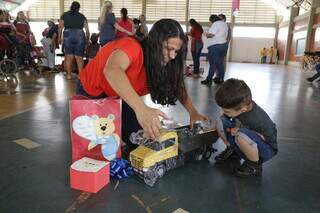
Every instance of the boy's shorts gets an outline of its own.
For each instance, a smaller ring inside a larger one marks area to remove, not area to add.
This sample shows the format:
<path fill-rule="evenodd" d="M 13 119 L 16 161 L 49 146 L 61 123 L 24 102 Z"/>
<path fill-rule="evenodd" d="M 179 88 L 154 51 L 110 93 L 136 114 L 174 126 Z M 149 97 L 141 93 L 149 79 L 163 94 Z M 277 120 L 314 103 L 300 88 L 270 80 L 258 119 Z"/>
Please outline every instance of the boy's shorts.
<path fill-rule="evenodd" d="M 65 55 L 69 55 L 82 56 L 84 55 L 85 47 L 85 35 L 82 29 L 66 29 L 64 32 L 64 36 L 63 40 L 64 46 L 64 51 Z"/>
<path fill-rule="evenodd" d="M 254 131 L 246 128 L 240 128 L 238 132 L 238 137 L 244 137 L 245 140 L 252 146 L 257 148 L 258 150 L 259 158 L 261 162 L 265 162 L 271 159 L 275 154 L 275 152 L 271 146 L 258 134 Z M 227 139 L 230 144 L 241 158 L 246 159 L 246 157 L 239 147 L 236 143 L 235 140 L 235 136 L 232 136 L 228 131 L 227 133 L 225 129 L 225 132 Z M 224 128 L 230 128 L 230 121 L 231 120 L 222 118 L 222 120 Z"/>

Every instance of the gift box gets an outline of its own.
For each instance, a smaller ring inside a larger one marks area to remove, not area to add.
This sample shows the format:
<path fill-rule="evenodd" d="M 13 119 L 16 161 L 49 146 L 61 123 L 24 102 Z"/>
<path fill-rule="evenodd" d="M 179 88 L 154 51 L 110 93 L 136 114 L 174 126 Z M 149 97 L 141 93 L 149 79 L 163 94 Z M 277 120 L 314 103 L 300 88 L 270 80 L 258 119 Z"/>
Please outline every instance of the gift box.
<path fill-rule="evenodd" d="M 83 158 L 73 163 L 70 168 L 70 184 L 71 188 L 92 193 L 96 193 L 97 192 L 109 183 L 110 179 L 110 163 L 106 161 L 102 161 L 91 159 L 92 158 L 83 157 Z"/>

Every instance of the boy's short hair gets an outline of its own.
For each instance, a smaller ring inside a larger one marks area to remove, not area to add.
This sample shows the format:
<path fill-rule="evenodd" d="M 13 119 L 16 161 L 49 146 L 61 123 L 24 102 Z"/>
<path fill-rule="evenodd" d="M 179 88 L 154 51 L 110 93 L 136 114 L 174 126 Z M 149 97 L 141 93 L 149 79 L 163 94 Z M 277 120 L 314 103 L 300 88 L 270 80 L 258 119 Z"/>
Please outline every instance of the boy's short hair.
<path fill-rule="evenodd" d="M 242 107 L 251 103 L 252 101 L 252 96 L 251 91 L 247 84 L 242 80 L 231 78 L 224 82 L 220 87 L 216 93 L 215 98 L 217 104 L 221 107 L 227 109 L 233 109 L 238 110 Z"/>

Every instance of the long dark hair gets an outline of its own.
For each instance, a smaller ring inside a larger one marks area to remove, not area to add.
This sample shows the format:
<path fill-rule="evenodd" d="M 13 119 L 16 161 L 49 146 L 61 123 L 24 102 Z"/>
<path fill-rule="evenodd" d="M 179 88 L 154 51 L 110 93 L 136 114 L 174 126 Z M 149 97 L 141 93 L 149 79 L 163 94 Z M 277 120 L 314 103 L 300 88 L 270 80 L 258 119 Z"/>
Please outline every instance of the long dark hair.
<path fill-rule="evenodd" d="M 184 61 L 183 56 L 186 49 L 186 36 L 181 26 L 177 21 L 170 19 L 161 19 L 154 24 L 147 37 L 142 42 L 142 46 L 144 54 L 144 64 L 147 75 L 147 82 L 152 101 L 158 104 L 165 105 L 174 105 L 177 100 L 179 100 L 183 103 L 186 97 L 186 92 L 183 77 Z M 165 65 L 163 65 L 164 58 L 163 53 L 163 42 L 167 41 L 170 38 L 176 38 L 176 37 L 180 38 L 183 42 L 181 49 L 177 53 L 176 58 L 171 60 Z"/>
<path fill-rule="evenodd" d="M 71 10 L 72 14 L 75 14 L 79 12 L 80 8 L 80 3 L 76 1 L 73 1 L 70 7 L 70 12 Z"/>
<path fill-rule="evenodd" d="M 191 26 L 191 27 L 195 27 L 196 29 L 202 33 L 204 32 L 202 26 L 194 19 L 190 19 L 189 22 Z"/>
<path fill-rule="evenodd" d="M 121 12 L 121 16 L 123 21 L 126 22 L 128 18 L 128 15 L 127 17 L 128 12 L 126 8 L 122 8 L 120 12 Z"/>

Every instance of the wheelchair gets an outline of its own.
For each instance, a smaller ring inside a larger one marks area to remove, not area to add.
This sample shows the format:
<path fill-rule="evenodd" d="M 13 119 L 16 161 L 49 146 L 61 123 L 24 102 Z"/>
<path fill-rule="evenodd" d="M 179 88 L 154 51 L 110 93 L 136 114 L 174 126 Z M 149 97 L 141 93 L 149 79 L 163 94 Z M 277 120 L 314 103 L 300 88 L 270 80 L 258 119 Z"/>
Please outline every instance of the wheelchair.
<path fill-rule="evenodd" d="M 12 46 L 8 43 L 4 36 L 0 34 L 0 50 L 1 54 L 0 59 L 0 91 L 8 93 L 11 93 L 17 88 L 18 84 L 18 80 L 15 74 L 16 74 L 17 70 L 17 66 L 14 60 L 8 59 L 7 56 L 9 51 L 12 50 Z"/>

